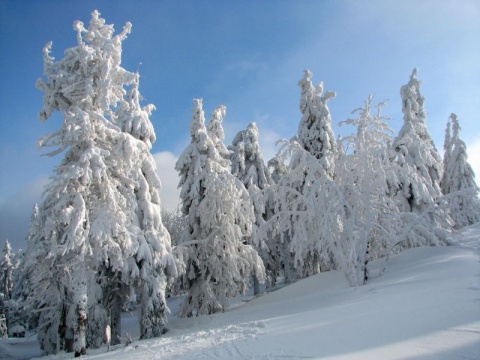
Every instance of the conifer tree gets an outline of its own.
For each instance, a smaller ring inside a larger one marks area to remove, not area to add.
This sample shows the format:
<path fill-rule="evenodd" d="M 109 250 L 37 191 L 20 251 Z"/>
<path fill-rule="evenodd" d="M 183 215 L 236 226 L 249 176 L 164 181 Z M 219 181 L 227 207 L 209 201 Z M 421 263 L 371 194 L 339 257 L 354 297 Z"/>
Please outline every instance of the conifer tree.
<path fill-rule="evenodd" d="M 187 229 L 183 238 L 182 246 L 186 251 L 187 265 L 186 273 L 189 281 L 189 292 L 179 314 L 185 317 L 204 315 L 227 309 L 227 299 L 245 291 L 249 281 L 250 273 L 255 272 L 261 279 L 264 275 L 263 264 L 257 253 L 251 246 L 243 242 L 252 234 L 253 210 L 247 191 L 241 182 L 229 173 L 228 168 L 224 167 L 225 160 L 218 151 L 222 130 L 216 128 L 217 138 L 213 141 L 207 133 L 201 99 L 195 99 L 190 126 L 191 143 L 184 151 L 177 161 L 176 168 L 180 175 L 182 210 L 187 219 Z"/>
<path fill-rule="evenodd" d="M 450 122 L 447 123 L 446 138 L 445 137 L 444 171 L 441 183 L 444 194 L 449 195 L 448 198 L 450 213 L 455 223 L 455 228 L 459 229 L 465 226 L 471 225 L 480 221 L 480 200 L 478 197 L 478 186 L 476 185 L 474 172 L 468 161 L 465 143 L 460 139 L 459 134 L 461 128 L 456 115 L 452 113 L 450 117 L 453 132 L 450 138 Z"/>

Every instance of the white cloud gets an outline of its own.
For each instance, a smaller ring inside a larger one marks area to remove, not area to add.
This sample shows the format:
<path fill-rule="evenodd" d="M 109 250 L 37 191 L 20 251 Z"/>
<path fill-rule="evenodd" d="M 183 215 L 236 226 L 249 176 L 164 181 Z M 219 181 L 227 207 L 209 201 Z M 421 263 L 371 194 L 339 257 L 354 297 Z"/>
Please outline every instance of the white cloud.
<path fill-rule="evenodd" d="M 179 181 L 179 177 L 177 172 L 175 169 L 175 165 L 177 158 L 172 152 L 164 151 L 153 154 L 157 167 L 157 171 L 162 183 L 162 188 L 160 193 L 162 202 L 162 208 L 172 211 L 176 209 L 180 202 L 179 198 L 180 192 L 177 188 Z"/>

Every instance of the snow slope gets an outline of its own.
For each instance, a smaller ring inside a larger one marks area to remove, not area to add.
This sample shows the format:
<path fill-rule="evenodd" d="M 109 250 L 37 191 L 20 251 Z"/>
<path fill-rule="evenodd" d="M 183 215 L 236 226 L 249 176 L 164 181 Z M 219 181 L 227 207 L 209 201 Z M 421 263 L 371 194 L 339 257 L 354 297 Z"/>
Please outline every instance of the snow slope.
<path fill-rule="evenodd" d="M 179 319 L 173 316 L 170 322 L 170 331 L 162 338 L 135 342 L 129 346 L 119 345 L 108 353 L 105 348 L 90 351 L 88 358 L 111 360 L 196 359 L 431 359 L 480 359 L 480 223 L 457 234 L 458 246 L 415 248 L 391 258 L 383 275 L 375 277 L 365 286 L 350 288 L 342 274 L 336 271 L 320 274 L 247 302 L 237 303 L 229 312 L 191 319 Z M 8 343 L 11 339 L 0 341 L 0 358 L 25 358 L 38 355 L 38 349 L 31 348 L 30 354 L 24 349 L 28 346 L 17 340 L 16 344 Z M 135 319 L 131 316 L 124 319 L 124 327 L 132 336 L 136 336 Z M 379 272 L 385 262 L 377 261 L 372 265 Z M 70 358 L 71 353 L 49 357 L 55 359 Z M 172 299 L 171 308 L 177 307 L 179 299 Z"/>

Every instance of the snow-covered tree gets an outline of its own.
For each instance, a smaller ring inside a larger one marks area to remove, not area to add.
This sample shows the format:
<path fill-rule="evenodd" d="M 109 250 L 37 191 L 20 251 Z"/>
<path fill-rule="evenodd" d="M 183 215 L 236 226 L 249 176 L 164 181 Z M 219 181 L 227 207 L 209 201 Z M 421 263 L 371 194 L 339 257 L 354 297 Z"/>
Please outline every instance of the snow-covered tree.
<path fill-rule="evenodd" d="M 272 183 L 270 174 L 261 154 L 258 137 L 259 135 L 258 129 L 255 123 L 250 123 L 245 130 L 238 132 L 229 148 L 232 152 L 230 157 L 232 163 L 231 168 L 232 174 L 242 181 L 248 192 L 254 208 L 255 223 L 253 225 L 253 230 L 252 235 L 246 242 L 253 246 L 260 255 L 265 265 L 269 281 L 267 285 L 271 285 L 275 283 L 276 273 L 276 268 L 275 253 L 269 249 L 275 244 L 267 244 L 268 240 L 260 238 L 258 228 L 264 224 L 267 214 L 264 197 L 265 191 Z M 258 280 L 254 274 L 254 293 L 256 296 L 260 292 Z"/>
<path fill-rule="evenodd" d="M 324 160 L 328 159 L 325 155 L 335 151 L 337 147 L 331 123 L 331 116 L 327 104 L 329 100 L 336 97 L 336 93 L 331 91 L 323 92 L 324 85 L 321 81 L 315 89 L 311 81 L 312 74 L 309 70 L 305 70 L 304 78 L 298 83 L 301 88 L 300 109 L 302 114 L 302 118 L 299 124 L 297 140 L 301 147 L 322 162 L 327 175 L 333 176 L 333 166 Z"/>
<path fill-rule="evenodd" d="M 331 126 L 331 116 L 327 104 L 329 100 L 335 98 L 336 94 L 330 91 L 324 92 L 322 81 L 315 89 L 311 81 L 312 73 L 306 69 L 303 79 L 297 84 L 301 87 L 300 108 L 302 118 L 299 124 L 298 133 L 293 142 L 298 144 L 304 151 L 300 151 L 295 147 L 287 146 L 290 158 L 288 175 L 281 179 L 277 186 L 293 188 L 296 192 L 289 192 L 288 196 L 281 201 L 291 201 L 288 207 L 293 211 L 292 204 L 297 204 L 295 211 L 304 211 L 306 206 L 298 195 L 311 196 L 319 189 L 310 189 L 311 185 L 316 187 L 319 183 L 316 178 L 323 177 L 334 178 L 334 156 L 337 146 Z M 300 278 L 312 275 L 319 272 L 322 268 L 327 269 L 332 267 L 331 254 L 320 253 L 314 244 L 322 242 L 320 233 L 313 233 L 302 227 L 308 225 L 301 221 L 296 214 L 290 214 L 291 220 L 300 236 L 306 235 L 311 237 L 295 243 L 296 235 L 283 239 L 294 241 L 289 245 L 291 253 L 295 253 L 295 260 L 294 265 Z M 290 254 L 285 253 L 283 258 L 288 259 Z M 315 160 L 319 163 L 320 167 L 315 164 Z"/>
<path fill-rule="evenodd" d="M 345 202 L 343 209 L 338 212 L 340 221 L 343 226 L 338 238 L 334 242 L 337 247 L 333 252 L 341 255 L 337 260 L 342 266 L 350 283 L 355 286 L 367 282 L 369 275 L 368 262 L 386 256 L 391 247 L 391 242 L 400 232 L 401 219 L 397 205 L 390 197 L 389 182 L 396 178 L 396 164 L 389 160 L 389 155 L 392 131 L 386 123 L 389 119 L 380 114 L 385 102 L 381 102 L 375 106 L 375 113 L 372 113 L 372 95 L 365 102 L 364 107 L 356 109 L 352 113 L 359 113 L 358 118 L 347 120 L 341 123 L 356 126 L 356 134 L 342 139 L 346 144 L 345 151 L 340 152 L 336 168 L 336 182 L 340 184 L 342 191 L 341 197 Z"/>
<path fill-rule="evenodd" d="M 12 298 L 13 286 L 13 275 L 14 265 L 12 261 L 13 257 L 12 251 L 10 243 L 6 239 L 3 251 L 3 255 L 0 261 L 0 293 L 3 293 L 4 297 L 4 300 L 9 300 Z"/>
<path fill-rule="evenodd" d="M 224 167 L 228 167 L 230 164 L 230 154 L 226 146 L 223 141 L 225 136 L 222 123 L 224 118 L 226 114 L 226 107 L 223 105 L 219 105 L 212 113 L 211 118 L 207 125 L 207 133 L 214 145 L 218 153 L 223 160 L 224 161 L 219 160 Z"/>
<path fill-rule="evenodd" d="M 124 131 L 124 140 L 122 144 L 124 153 L 122 171 L 118 171 L 118 176 L 126 176 L 131 183 L 123 191 L 133 215 L 130 230 L 139 246 L 134 256 L 139 273 L 138 277 L 141 303 L 140 314 L 140 332 L 141 338 L 149 338 L 161 335 L 165 330 L 167 309 L 165 295 L 165 290 L 167 286 L 177 275 L 175 260 L 172 254 L 171 241 L 170 236 L 163 224 L 161 214 L 160 190 L 161 184 L 157 172 L 155 160 L 150 152 L 152 145 L 156 139 L 155 133 L 149 118 L 154 105 L 140 106 L 140 95 L 138 89 L 138 75 L 122 105 L 117 112 L 115 122 Z"/>
<path fill-rule="evenodd" d="M 83 355 L 87 346 L 98 346 L 102 343 L 106 326 L 110 322 L 115 341 L 120 331 L 119 312 L 135 286 L 140 286 L 142 299 L 141 322 L 142 337 L 158 335 L 163 331 L 165 314 L 164 291 L 168 276 L 175 275 L 175 266 L 171 256 L 170 238 L 161 222 L 159 192 L 160 184 L 149 149 L 155 138 L 152 125 L 148 119 L 153 106 L 139 107 L 138 74 L 128 72 L 120 66 L 122 42 L 130 31 L 131 24 L 127 23 L 122 32 L 114 37 L 113 25 L 108 25 L 94 10 L 88 29 L 79 20 L 74 23 L 78 45 L 66 50 L 64 59 L 56 62 L 50 55 L 51 42 L 44 49 L 44 73 L 46 80 L 39 79 L 36 86 L 44 92 L 44 106 L 39 116 L 42 121 L 50 117 L 54 111 L 59 111 L 63 117 L 62 128 L 38 141 L 41 147 L 57 147 L 49 155 L 65 152 L 64 158 L 56 169 L 56 175 L 46 189 L 44 199 L 33 221 L 28 239 L 25 269 L 30 283 L 36 286 L 28 302 L 41 310 L 38 338 L 45 353 L 52 353 L 64 349 Z M 127 97 L 126 88 L 131 87 Z"/>
<path fill-rule="evenodd" d="M 425 121 L 426 113 L 424 106 L 424 99 L 420 92 L 421 83 L 416 76 L 418 70 L 414 69 L 407 84 L 401 87 L 402 107 L 404 123 L 393 143 L 393 153 L 392 160 L 397 162 L 399 166 L 396 183 L 391 183 L 392 194 L 398 202 L 402 211 L 408 211 L 420 219 L 414 221 L 423 229 L 408 237 L 403 244 L 407 247 L 425 245 L 432 245 L 445 243 L 446 239 L 444 229 L 450 229 L 451 220 L 444 206 L 440 206 L 442 193 L 440 187 L 440 182 L 442 175 L 442 161 L 428 132 Z"/>
<path fill-rule="evenodd" d="M 453 132 L 450 138 L 450 120 L 447 124 L 447 128 L 444 147 L 445 151 L 444 156 L 444 171 L 441 183 L 443 192 L 448 198 L 450 213 L 455 223 L 457 229 L 473 224 L 480 221 L 480 200 L 478 197 L 478 186 L 476 185 L 474 172 L 468 161 L 465 143 L 460 139 L 459 134 L 461 128 L 456 114 L 451 113 L 450 118 Z"/>
<path fill-rule="evenodd" d="M 389 129 L 380 113 L 382 102 L 377 108 L 377 113 L 371 114 L 371 96 L 363 108 L 357 109 L 360 113 L 359 117 L 345 122 L 357 126 L 357 133 L 344 139 L 348 147 L 337 152 L 328 152 L 326 161 L 331 162 L 335 161 L 335 179 L 325 175 L 325 169 L 322 163 L 294 140 L 285 142 L 278 156 L 285 158 L 291 156 L 298 160 L 297 167 L 292 169 L 274 186 L 275 204 L 274 214 L 265 228 L 289 241 L 289 251 L 294 254 L 294 264 L 301 269 L 309 259 L 304 254 L 318 254 L 320 262 L 341 268 L 352 286 L 360 285 L 368 279 L 368 261 L 385 255 L 390 249 L 390 238 L 395 239 L 399 231 L 399 213 L 395 203 L 389 196 L 388 180 L 395 176 L 394 165 L 389 161 L 388 154 L 390 140 Z M 297 183 L 298 179 L 304 179 L 306 185 L 301 192 L 288 184 Z"/>
<path fill-rule="evenodd" d="M 241 182 L 232 175 L 224 165 L 225 160 L 217 150 L 222 137 L 218 135 L 224 131 L 217 128 L 216 133 L 218 137 L 214 142 L 207 133 L 201 99 L 195 99 L 190 126 L 191 143 L 184 151 L 177 161 L 176 168 L 180 175 L 182 210 L 187 219 L 187 227 L 183 239 L 182 246 L 185 251 L 187 266 L 186 270 L 189 282 L 189 292 L 180 312 L 181 316 L 196 316 L 209 314 L 226 309 L 228 303 L 227 299 L 245 291 L 251 273 L 255 273 L 262 280 L 264 273 L 263 264 L 256 251 L 249 245 L 245 244 L 245 240 L 251 235 L 254 220 L 253 209 L 247 191 Z"/>

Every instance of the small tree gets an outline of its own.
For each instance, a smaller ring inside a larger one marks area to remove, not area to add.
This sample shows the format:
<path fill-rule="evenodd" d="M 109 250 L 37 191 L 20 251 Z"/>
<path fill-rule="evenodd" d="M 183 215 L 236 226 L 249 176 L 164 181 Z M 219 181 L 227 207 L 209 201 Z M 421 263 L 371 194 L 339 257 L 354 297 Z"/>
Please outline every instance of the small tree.
<path fill-rule="evenodd" d="M 450 117 L 453 133 L 450 138 L 450 122 L 447 123 L 447 127 L 445 143 L 444 147 L 445 151 L 444 156 L 444 171 L 441 183 L 443 192 L 448 198 L 450 213 L 455 223 L 457 229 L 473 224 L 480 221 L 480 200 L 478 197 L 478 188 L 475 181 L 475 175 L 469 163 L 465 143 L 459 138 L 460 125 L 456 115 L 452 113 Z"/>
<path fill-rule="evenodd" d="M 251 272 L 255 272 L 260 277 L 264 276 L 263 264 L 255 250 L 249 245 L 244 244 L 245 239 L 251 235 L 253 219 L 253 209 L 245 187 L 223 166 L 224 160 L 217 150 L 218 147 L 207 134 L 201 100 L 195 98 L 190 127 L 191 143 L 184 151 L 177 161 L 176 168 L 180 175 L 182 210 L 186 217 L 188 229 L 185 233 L 182 246 L 186 251 L 189 292 L 180 312 L 181 316 L 196 316 L 210 314 L 227 308 L 227 299 L 245 291 Z"/>

